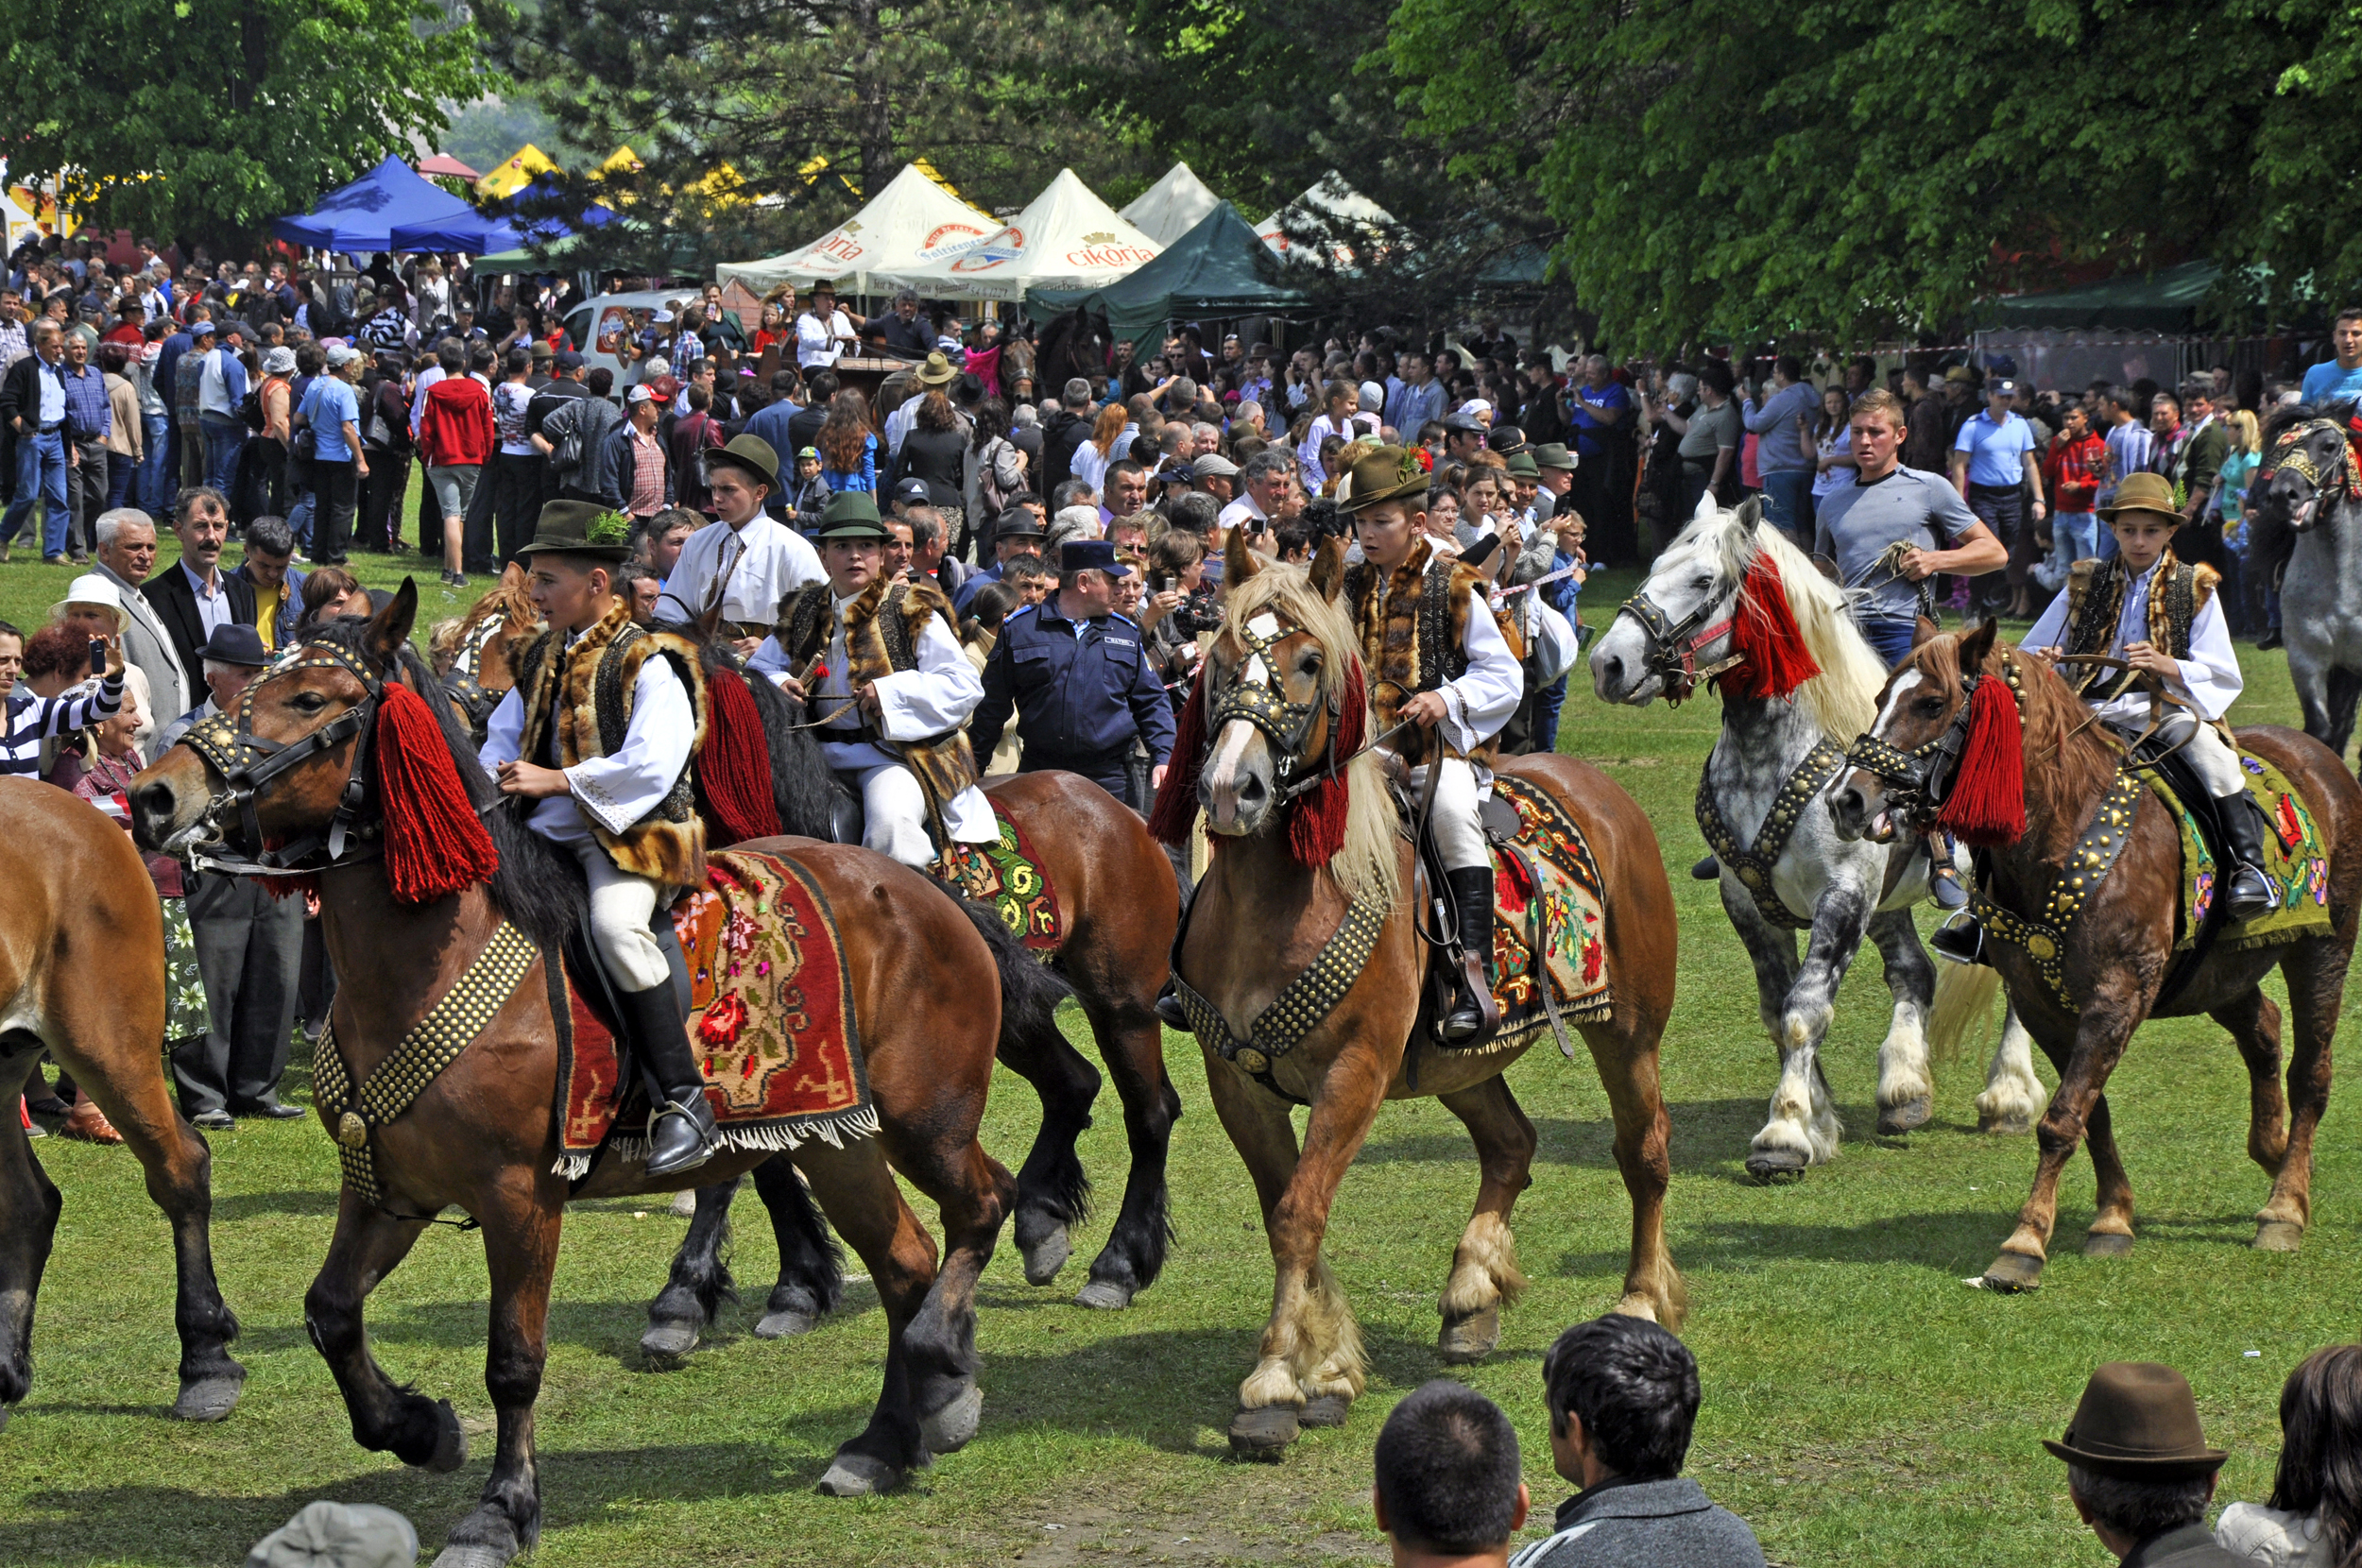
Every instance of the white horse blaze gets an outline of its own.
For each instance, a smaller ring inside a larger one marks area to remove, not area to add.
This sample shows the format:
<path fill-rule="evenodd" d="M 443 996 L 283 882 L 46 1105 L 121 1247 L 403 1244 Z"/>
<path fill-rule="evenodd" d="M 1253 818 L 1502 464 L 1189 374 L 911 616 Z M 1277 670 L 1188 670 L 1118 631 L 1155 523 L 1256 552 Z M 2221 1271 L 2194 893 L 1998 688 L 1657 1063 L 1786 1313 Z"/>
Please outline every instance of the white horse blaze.
<path fill-rule="evenodd" d="M 1234 720 L 1224 726 L 1203 775 L 1214 822 L 1227 826 L 1238 821 L 1237 793 L 1240 765 L 1246 748 L 1259 732 L 1245 720 Z"/>

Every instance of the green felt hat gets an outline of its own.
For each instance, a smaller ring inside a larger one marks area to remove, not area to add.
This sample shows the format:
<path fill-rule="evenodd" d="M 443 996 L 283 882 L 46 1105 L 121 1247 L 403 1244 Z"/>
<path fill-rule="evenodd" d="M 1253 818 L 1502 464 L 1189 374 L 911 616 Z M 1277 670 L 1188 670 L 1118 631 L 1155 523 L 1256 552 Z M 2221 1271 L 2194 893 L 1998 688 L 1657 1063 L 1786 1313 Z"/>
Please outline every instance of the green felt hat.
<path fill-rule="evenodd" d="M 1505 457 L 1507 471 L 1515 477 L 1539 481 L 1541 471 L 1532 449 L 1521 449 Z"/>
<path fill-rule="evenodd" d="M 742 434 L 721 448 L 708 452 L 705 457 L 709 468 L 717 463 L 730 464 L 742 468 L 774 490 L 779 487 L 777 453 L 769 443 L 756 435 Z"/>
<path fill-rule="evenodd" d="M 592 503 L 562 500 L 547 503 L 540 509 L 533 540 L 518 549 L 517 554 L 559 553 L 590 556 L 618 563 L 630 555 L 630 520 L 624 515 Z"/>
<path fill-rule="evenodd" d="M 1578 467 L 1575 457 L 1563 442 L 1537 443 L 1532 450 L 1532 459 L 1539 469 L 1571 472 Z"/>
<path fill-rule="evenodd" d="M 1339 508 L 1351 514 L 1390 500 L 1424 496 L 1429 483 L 1429 475 L 1414 450 L 1397 447 L 1378 447 L 1355 457 L 1335 492 Z"/>
<path fill-rule="evenodd" d="M 887 537 L 873 495 L 867 492 L 848 490 L 832 497 L 823 511 L 814 537 L 823 541 L 834 538 L 865 538 L 881 539 Z"/>

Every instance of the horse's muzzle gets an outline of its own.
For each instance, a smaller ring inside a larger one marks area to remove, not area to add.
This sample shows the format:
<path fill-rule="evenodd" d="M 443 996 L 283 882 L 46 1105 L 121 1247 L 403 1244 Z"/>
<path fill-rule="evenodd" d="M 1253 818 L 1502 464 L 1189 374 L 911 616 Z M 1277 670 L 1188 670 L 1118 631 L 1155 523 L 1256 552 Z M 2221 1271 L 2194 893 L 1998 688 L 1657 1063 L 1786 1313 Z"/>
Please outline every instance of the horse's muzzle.
<path fill-rule="evenodd" d="M 176 854 L 184 849 L 192 837 L 204 826 L 204 815 L 209 797 L 203 762 L 184 748 L 176 747 L 135 777 L 128 793 L 133 837 L 137 844 L 147 853 Z"/>
<path fill-rule="evenodd" d="M 1840 837 L 1849 842 L 1866 839 L 1880 844 L 1892 842 L 1896 831 L 1890 812 L 1885 809 L 1883 782 L 1866 770 L 1857 768 L 1832 785 L 1827 798 L 1833 824 Z"/>

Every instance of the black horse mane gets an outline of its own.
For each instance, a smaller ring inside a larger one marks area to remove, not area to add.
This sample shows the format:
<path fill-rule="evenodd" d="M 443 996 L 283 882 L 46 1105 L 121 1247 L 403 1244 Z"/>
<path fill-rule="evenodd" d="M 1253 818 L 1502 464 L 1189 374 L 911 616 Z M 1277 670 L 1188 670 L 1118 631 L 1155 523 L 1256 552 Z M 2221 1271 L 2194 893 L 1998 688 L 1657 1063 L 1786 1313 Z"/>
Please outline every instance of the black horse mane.
<path fill-rule="evenodd" d="M 804 727 L 808 717 L 807 706 L 761 675 L 747 675 L 745 683 L 754 699 L 771 760 L 774 802 L 783 833 L 827 840 L 832 837 L 831 827 L 851 797 L 826 763 L 811 729 Z M 742 667 L 730 649 L 717 641 L 705 641 L 701 647 L 709 683 L 719 673 L 741 671 Z M 695 639 L 684 626 L 664 627 Z"/>
<path fill-rule="evenodd" d="M 420 695 L 436 718 L 471 804 L 478 810 L 493 840 L 499 862 L 487 890 L 500 911 L 545 950 L 556 951 L 587 917 L 588 889 L 576 861 L 523 824 L 528 805 L 500 795 L 492 779 L 480 763 L 467 725 L 457 715 L 425 660 L 406 642 L 397 657 L 405 683 Z M 368 646 L 368 621 L 348 617 L 314 626 L 307 640 L 331 644 L 367 663 L 372 656 Z"/>

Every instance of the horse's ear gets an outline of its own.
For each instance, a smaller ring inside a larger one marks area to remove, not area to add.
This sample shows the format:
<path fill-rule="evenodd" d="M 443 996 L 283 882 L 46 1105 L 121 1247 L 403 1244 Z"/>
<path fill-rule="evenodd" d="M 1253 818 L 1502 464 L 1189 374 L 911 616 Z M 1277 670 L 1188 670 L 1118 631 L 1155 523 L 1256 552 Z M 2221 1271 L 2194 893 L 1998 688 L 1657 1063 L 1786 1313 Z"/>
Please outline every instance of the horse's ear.
<path fill-rule="evenodd" d="M 1974 677 L 1979 674 L 1994 646 L 1997 634 L 1997 621 L 1989 615 L 1977 630 L 1960 638 L 1958 650 L 1960 668 L 1963 677 Z"/>
<path fill-rule="evenodd" d="M 1229 530 L 1224 548 L 1224 584 L 1230 586 L 1241 584 L 1256 574 L 1263 564 L 1261 556 L 1249 546 L 1244 527 L 1234 527 Z"/>
<path fill-rule="evenodd" d="M 1309 582 L 1314 590 L 1324 598 L 1333 603 L 1341 597 L 1345 563 L 1345 552 L 1343 539 L 1331 534 L 1324 537 L 1317 549 L 1309 571 Z"/>
<path fill-rule="evenodd" d="M 525 589 L 528 580 L 525 571 L 521 561 L 512 560 L 503 570 L 500 580 L 500 587 L 504 591 L 521 592 Z"/>
<path fill-rule="evenodd" d="M 365 644 L 369 657 L 382 671 L 398 669 L 400 650 L 407 643 L 414 624 L 418 605 L 418 594 L 414 580 L 406 576 L 385 608 L 370 619 L 365 636 Z"/>
<path fill-rule="evenodd" d="M 1736 518 L 1740 527 L 1752 537 L 1762 519 L 1762 504 L 1759 497 L 1750 496 L 1736 510 Z"/>

